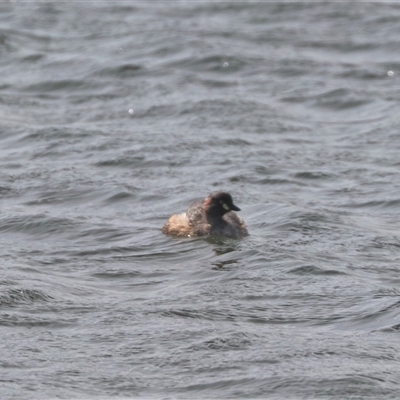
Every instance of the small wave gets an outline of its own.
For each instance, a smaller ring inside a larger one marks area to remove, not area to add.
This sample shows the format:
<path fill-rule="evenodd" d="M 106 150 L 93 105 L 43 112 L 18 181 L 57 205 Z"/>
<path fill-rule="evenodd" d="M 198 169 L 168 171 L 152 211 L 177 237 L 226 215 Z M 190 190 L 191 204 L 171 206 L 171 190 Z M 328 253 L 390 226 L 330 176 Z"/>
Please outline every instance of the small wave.
<path fill-rule="evenodd" d="M 0 306 L 5 306 L 9 307 L 21 304 L 22 303 L 26 304 L 28 303 L 32 303 L 40 301 L 49 301 L 53 299 L 52 297 L 39 290 L 29 289 L 12 289 L 0 294 Z"/>
<path fill-rule="evenodd" d="M 103 201 L 106 203 L 115 203 L 123 201 L 134 198 L 135 196 L 134 194 L 126 191 L 122 191 L 108 197 Z"/>
<path fill-rule="evenodd" d="M 151 168 L 163 166 L 169 166 L 170 164 L 168 160 L 164 159 L 160 159 L 150 158 L 143 156 L 120 155 L 121 156 L 100 161 L 94 163 L 94 166 L 99 167 L 104 167 L 127 168 L 137 167 L 144 168 Z"/>
<path fill-rule="evenodd" d="M 56 204 L 81 204 L 92 201 L 99 198 L 104 192 L 103 190 L 83 189 L 73 189 L 69 190 L 65 190 L 53 191 L 44 192 L 39 194 L 37 199 L 31 200 L 24 203 L 26 205 L 32 206 L 36 206 Z"/>
<path fill-rule="evenodd" d="M 141 76 L 145 72 L 144 68 L 140 65 L 136 64 L 122 64 L 124 65 L 120 65 L 113 67 L 109 67 L 102 70 L 97 73 L 98 75 L 103 76 L 108 76 L 120 78 L 132 78 L 137 76 Z"/>
<path fill-rule="evenodd" d="M 95 136 L 98 137 L 104 135 L 103 131 L 97 130 L 70 129 L 66 127 L 49 126 L 49 127 L 43 128 L 35 130 L 24 135 L 17 140 L 22 143 L 29 143 L 31 142 L 35 144 L 39 141 L 47 142 L 45 144 L 54 143 L 62 145 L 63 143 L 62 139 L 75 140 L 81 142 L 85 139 Z"/>
<path fill-rule="evenodd" d="M 99 161 L 95 163 L 95 166 L 100 167 L 125 167 L 129 166 L 140 165 L 144 162 L 145 158 L 144 156 L 121 156 L 121 157 Z"/>
<path fill-rule="evenodd" d="M 66 322 L 54 319 L 48 320 L 43 319 L 25 318 L 20 318 L 13 316 L 9 316 L 8 315 L 0 317 L 0 326 L 13 327 L 35 328 L 36 327 L 56 329 L 68 328 L 75 324 L 75 321 L 70 321 Z"/>
<path fill-rule="evenodd" d="M 112 270 L 114 271 L 108 271 L 96 273 L 92 274 L 93 277 L 108 280 L 123 280 L 133 278 L 138 278 L 136 277 L 143 275 L 138 271 L 116 271 Z"/>
<path fill-rule="evenodd" d="M 384 331 L 391 331 L 396 330 L 396 326 L 400 326 L 400 301 L 392 302 L 390 297 L 378 299 L 373 299 L 369 301 L 369 304 L 365 304 L 355 307 L 355 315 L 343 318 L 334 324 L 335 328 L 339 329 L 348 330 Z M 362 308 L 358 311 L 356 310 Z"/>
<path fill-rule="evenodd" d="M 289 96 L 282 98 L 282 101 L 294 103 L 308 103 L 312 106 L 329 109 L 333 111 L 340 111 L 363 106 L 372 102 L 373 101 L 365 97 L 365 93 L 363 96 L 359 96 L 348 89 L 342 88 L 338 89 L 330 90 L 320 94 L 304 96 L 306 95 Z"/>
<path fill-rule="evenodd" d="M 49 217 L 43 214 L 37 215 L 23 215 L 0 218 L 0 232 L 11 232 L 22 233 L 32 235 L 45 235 L 69 231 L 75 229 L 76 223 L 69 219 L 63 218 Z"/>
<path fill-rule="evenodd" d="M 306 266 L 297 267 L 293 269 L 292 269 L 288 272 L 291 273 L 298 275 L 347 275 L 344 272 L 332 269 L 324 269 L 316 266 L 310 265 L 304 265 Z"/>
<path fill-rule="evenodd" d="M 176 61 L 171 62 L 165 67 L 169 67 L 187 69 L 193 71 L 202 71 L 219 72 L 230 73 L 239 71 L 244 69 L 246 65 L 250 63 L 249 59 L 244 60 L 238 57 L 225 57 L 218 55 L 214 55 L 212 56 L 208 56 L 196 59 L 192 57 L 187 58 Z"/>
<path fill-rule="evenodd" d="M 376 208 L 392 208 L 396 209 L 400 207 L 400 199 L 393 199 L 389 200 L 374 200 L 362 202 L 355 202 L 344 204 L 343 207 L 350 208 L 369 208 L 367 209 Z"/>
<path fill-rule="evenodd" d="M 212 350 L 218 351 L 231 350 L 243 350 L 247 348 L 251 345 L 251 341 L 248 335 L 241 333 L 235 333 L 227 337 L 216 337 L 208 339 L 190 346 L 188 350 L 191 352 L 193 351 Z"/>
<path fill-rule="evenodd" d="M 180 309 L 178 310 L 173 310 L 163 311 L 161 314 L 164 316 L 175 317 L 179 317 L 192 319 L 211 320 L 215 320 L 220 321 L 222 320 L 229 321 L 233 320 L 237 317 L 221 310 L 212 309 L 202 310 Z"/>
<path fill-rule="evenodd" d="M 303 171 L 295 174 L 294 176 L 299 179 L 314 180 L 321 180 L 319 179 L 325 180 L 334 178 L 335 176 L 332 174 L 320 171 Z"/>
<path fill-rule="evenodd" d="M 264 178 L 262 179 L 248 179 L 249 182 L 262 185 L 275 185 L 279 186 L 290 185 L 301 187 L 307 185 L 304 183 L 293 180 L 282 178 Z"/>
<path fill-rule="evenodd" d="M 11 196 L 15 195 L 17 192 L 18 191 L 9 186 L 5 185 L 0 185 L 0 198 Z"/>
<path fill-rule="evenodd" d="M 331 230 L 333 226 L 337 226 L 340 225 L 340 216 L 336 215 L 318 212 L 304 212 L 296 211 L 291 213 L 287 216 L 280 220 L 275 222 L 273 225 L 276 229 L 295 232 L 301 232 L 305 234 L 324 231 Z"/>
<path fill-rule="evenodd" d="M 88 82 L 87 80 L 73 79 L 64 79 L 62 80 L 44 81 L 26 86 L 22 89 L 31 92 L 43 92 L 66 91 L 72 91 L 81 90 L 86 91 L 90 89 L 96 88 L 99 86 Z"/>

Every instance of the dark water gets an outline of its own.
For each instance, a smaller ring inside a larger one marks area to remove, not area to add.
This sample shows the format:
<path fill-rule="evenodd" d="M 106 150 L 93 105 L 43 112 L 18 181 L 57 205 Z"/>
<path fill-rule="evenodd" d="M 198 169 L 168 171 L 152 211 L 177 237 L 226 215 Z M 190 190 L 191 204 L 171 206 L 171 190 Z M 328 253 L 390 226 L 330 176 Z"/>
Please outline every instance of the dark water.
<path fill-rule="evenodd" d="M 392 3 L 323 3 L 121 2 L 23 3 L 17 1 L 0 3 L 0 335 L 0 395 L 2 399 L 148 398 L 397 399 L 400 380 L 400 93 L 400 7 Z M 221 188 L 231 192 L 252 235 L 242 240 L 178 240 L 162 235 L 160 230 L 168 215 L 185 210 L 191 202 Z"/>

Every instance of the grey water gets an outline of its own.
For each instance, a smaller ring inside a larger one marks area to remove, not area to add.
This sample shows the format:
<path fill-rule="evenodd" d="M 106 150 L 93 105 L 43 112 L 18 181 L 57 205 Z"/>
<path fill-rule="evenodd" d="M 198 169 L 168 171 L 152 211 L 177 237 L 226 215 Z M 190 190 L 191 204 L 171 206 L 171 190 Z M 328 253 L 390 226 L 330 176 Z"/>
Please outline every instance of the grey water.
<path fill-rule="evenodd" d="M 101 399 L 109 398 L 219 399 L 264 398 L 277 399 L 398 399 L 400 376 L 400 8 L 396 3 L 329 2 L 317 3 L 219 2 L 215 1 L 141 2 L 115 0 L 111 2 L 1 2 L 0 12 L 0 399 Z M 251 235 L 241 240 L 219 238 L 199 239 L 174 239 L 160 232 L 170 214 L 184 212 L 192 202 L 220 189 L 231 192 Z"/>

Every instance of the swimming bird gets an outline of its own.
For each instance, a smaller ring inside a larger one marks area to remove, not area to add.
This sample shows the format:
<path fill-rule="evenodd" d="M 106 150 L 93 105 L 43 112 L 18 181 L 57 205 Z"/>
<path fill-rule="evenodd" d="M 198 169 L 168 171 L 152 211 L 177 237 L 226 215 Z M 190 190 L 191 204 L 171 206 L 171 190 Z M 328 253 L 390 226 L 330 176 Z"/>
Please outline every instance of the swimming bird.
<path fill-rule="evenodd" d="M 197 237 L 213 235 L 223 236 L 235 238 L 240 238 L 249 235 L 244 221 L 233 211 L 240 211 L 240 208 L 236 206 L 233 202 L 232 196 L 226 192 L 217 192 L 210 194 L 205 200 L 194 202 L 189 208 L 186 213 L 172 215 L 162 229 L 162 233 L 180 237 Z"/>

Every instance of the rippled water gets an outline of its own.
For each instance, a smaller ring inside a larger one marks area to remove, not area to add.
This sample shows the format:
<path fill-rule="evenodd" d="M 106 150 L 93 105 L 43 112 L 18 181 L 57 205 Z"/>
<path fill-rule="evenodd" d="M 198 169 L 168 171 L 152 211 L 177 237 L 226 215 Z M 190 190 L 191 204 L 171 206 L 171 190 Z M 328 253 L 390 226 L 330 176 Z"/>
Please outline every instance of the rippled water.
<path fill-rule="evenodd" d="M 2 399 L 151 398 L 389 399 L 397 397 L 400 380 L 399 335 L 400 317 L 400 115 L 399 111 L 400 37 L 400 6 L 388 3 L 316 3 L 126 2 L 21 3 L 17 1 L 0 4 L 0 258 L 0 330 L 2 341 L 0 356 L 0 393 Z M 185 211 L 192 201 L 220 189 L 231 192 L 251 235 L 241 241 L 228 239 L 184 240 L 163 236 L 160 229 L 170 214 Z"/>

